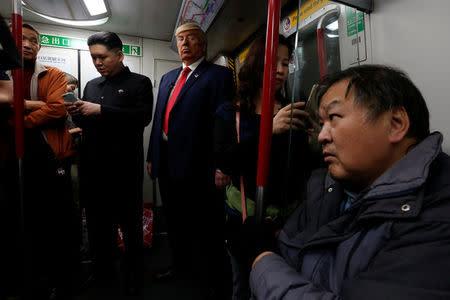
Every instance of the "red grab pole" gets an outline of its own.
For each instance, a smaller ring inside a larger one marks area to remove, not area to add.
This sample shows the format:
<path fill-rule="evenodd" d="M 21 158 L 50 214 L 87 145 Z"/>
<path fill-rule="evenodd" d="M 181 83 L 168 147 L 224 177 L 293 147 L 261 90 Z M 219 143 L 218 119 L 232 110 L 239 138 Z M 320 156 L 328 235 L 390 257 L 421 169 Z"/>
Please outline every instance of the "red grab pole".
<path fill-rule="evenodd" d="M 318 57 L 319 63 L 320 78 L 321 82 L 324 80 L 328 73 L 327 66 L 327 59 L 326 46 L 324 36 L 324 28 L 318 28 L 317 31 Z"/>
<path fill-rule="evenodd" d="M 334 17 L 338 18 L 340 13 L 339 9 L 335 8 L 326 12 L 319 20 L 316 33 L 317 37 L 318 57 L 319 63 L 320 79 L 322 83 L 328 74 L 327 60 L 327 56 L 325 36 L 325 30 L 324 28 L 326 23 L 330 18 Z"/>
<path fill-rule="evenodd" d="M 31 283 L 31 272 L 30 268 L 31 262 L 27 243 L 28 239 L 25 227 L 25 218 L 24 213 L 25 209 L 24 196 L 24 173 L 23 168 L 24 146 L 24 113 L 23 78 L 23 63 L 22 30 L 22 4 L 21 0 L 12 0 L 13 8 L 13 12 L 11 17 L 12 23 L 12 33 L 22 60 L 22 67 L 12 71 L 13 79 L 14 114 L 15 151 L 18 163 L 18 198 L 20 209 L 19 229 L 20 233 L 19 242 L 21 255 L 23 261 L 21 267 L 23 273 L 21 289 L 21 296 L 28 297 L 30 296 L 30 291 L 29 287 Z"/>
<path fill-rule="evenodd" d="M 13 80 L 14 110 L 14 121 L 15 141 L 15 145 L 16 157 L 19 159 L 23 158 L 24 154 L 24 118 L 23 73 L 23 68 L 19 68 L 12 71 L 13 76 Z M 12 33 L 14 38 L 16 42 L 17 47 L 23 58 L 22 39 L 22 7 L 21 0 L 13 0 L 13 12 L 11 17 L 12 21 Z"/>
<path fill-rule="evenodd" d="M 280 9 L 280 0 L 269 0 L 268 9 L 266 38 L 265 61 L 263 88 L 263 93 L 261 119 L 260 130 L 258 158 L 257 175 L 256 206 L 256 218 L 259 223 L 262 219 L 263 215 L 264 193 L 264 188 L 267 184 L 269 168 L 272 133 L 273 117 L 273 111 L 275 92 L 276 61 L 277 59 L 279 29 Z"/>

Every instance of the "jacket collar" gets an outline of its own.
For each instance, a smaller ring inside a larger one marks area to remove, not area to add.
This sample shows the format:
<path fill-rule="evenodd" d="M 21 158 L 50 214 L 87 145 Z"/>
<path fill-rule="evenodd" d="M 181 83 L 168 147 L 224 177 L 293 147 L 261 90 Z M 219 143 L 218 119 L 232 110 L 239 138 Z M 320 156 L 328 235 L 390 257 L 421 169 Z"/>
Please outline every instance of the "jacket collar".
<path fill-rule="evenodd" d="M 367 193 L 364 197 L 367 198 L 382 198 L 393 194 L 404 193 L 410 190 L 417 189 L 425 183 L 428 177 L 429 169 L 431 163 L 442 151 L 441 146 L 443 138 L 439 132 L 434 132 L 421 142 L 384 173 L 371 185 Z"/>
<path fill-rule="evenodd" d="M 34 76 L 38 77 L 41 74 L 48 71 L 46 67 L 41 63 L 37 60 L 35 62 L 33 77 Z M 12 78 L 12 74 L 11 70 L 7 70 L 6 73 L 10 78 L 11 80 Z"/>
<path fill-rule="evenodd" d="M 189 77 L 186 82 L 182 88 L 172 109 L 172 110 L 183 100 L 183 96 L 190 87 L 200 78 L 202 74 L 206 71 L 209 64 L 210 63 L 205 60 L 203 60 L 195 69 Z M 181 71 L 181 67 L 180 69 L 180 73 Z"/>
<path fill-rule="evenodd" d="M 427 180 L 431 164 L 441 152 L 442 136 L 439 132 L 435 132 L 426 138 L 400 160 L 390 168 L 369 187 L 359 194 L 355 202 L 340 216 L 336 218 L 328 218 L 329 222 L 319 228 L 313 235 L 302 250 L 310 246 L 333 242 L 339 242 L 349 237 L 359 228 L 358 224 L 375 218 L 390 219 L 404 219 L 417 217 L 421 212 L 424 199 L 424 189 L 420 189 Z M 344 200 L 346 196 L 340 183 L 332 179 L 328 172 L 325 178 L 324 202 L 332 212 L 337 210 L 336 204 Z M 324 209 L 321 214 L 328 211 Z"/>
<path fill-rule="evenodd" d="M 47 69 L 43 64 L 36 60 L 35 64 L 35 68 L 34 75 L 38 77 L 43 73 L 48 71 Z"/>
<path fill-rule="evenodd" d="M 195 70 L 205 58 L 203 55 L 202 57 L 193 63 L 188 66 L 191 70 L 191 71 L 195 71 Z M 186 66 L 184 62 L 182 65 L 182 69 L 184 69 Z"/>
<path fill-rule="evenodd" d="M 30 93 L 31 99 L 39 99 L 38 92 L 38 81 L 39 77 L 46 73 L 48 71 L 46 67 L 43 64 L 36 60 L 35 65 L 35 69 L 31 79 L 30 86 Z"/>
<path fill-rule="evenodd" d="M 442 134 L 438 132 L 434 132 L 427 137 L 385 172 L 370 186 L 359 194 L 354 204 L 348 210 L 357 209 L 361 212 L 359 219 L 363 219 L 375 216 L 394 218 L 405 218 L 417 216 L 420 212 L 422 207 L 424 194 L 421 188 L 427 180 L 429 173 L 430 165 L 442 151 L 441 145 L 443 140 Z"/>
<path fill-rule="evenodd" d="M 127 66 L 124 66 L 124 67 L 120 72 L 115 75 L 111 77 L 103 77 L 105 76 L 100 77 L 99 82 L 99 84 L 104 84 L 106 81 L 117 82 L 121 81 L 124 74 L 126 74 L 131 73 L 131 72 Z"/>

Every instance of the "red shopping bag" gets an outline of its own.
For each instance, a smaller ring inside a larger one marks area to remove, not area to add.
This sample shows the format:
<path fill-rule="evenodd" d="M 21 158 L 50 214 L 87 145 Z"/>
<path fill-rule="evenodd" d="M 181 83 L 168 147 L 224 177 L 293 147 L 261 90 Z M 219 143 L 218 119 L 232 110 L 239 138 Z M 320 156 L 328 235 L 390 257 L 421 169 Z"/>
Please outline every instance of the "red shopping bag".
<path fill-rule="evenodd" d="M 150 248 L 152 247 L 153 227 L 153 215 L 152 204 L 150 203 L 144 203 L 143 206 L 143 244 L 144 248 Z M 120 250 L 124 252 L 125 250 L 125 244 L 123 238 L 123 233 L 121 228 L 119 224 L 118 229 L 117 242 L 117 246 Z"/>
<path fill-rule="evenodd" d="M 117 247 L 123 252 L 125 252 L 125 244 L 123 238 L 123 233 L 119 224 L 118 228 L 117 243 Z"/>
<path fill-rule="evenodd" d="M 144 203 L 143 214 L 143 240 L 144 248 L 150 248 L 152 247 L 153 227 L 153 215 L 152 204 L 150 203 Z"/>

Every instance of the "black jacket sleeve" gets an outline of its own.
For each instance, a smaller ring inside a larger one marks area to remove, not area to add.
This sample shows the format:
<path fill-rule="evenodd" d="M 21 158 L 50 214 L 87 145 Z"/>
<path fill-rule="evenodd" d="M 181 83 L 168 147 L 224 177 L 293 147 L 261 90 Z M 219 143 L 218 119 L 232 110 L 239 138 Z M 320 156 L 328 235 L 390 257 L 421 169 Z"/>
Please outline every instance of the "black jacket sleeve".
<path fill-rule="evenodd" d="M 258 136 L 253 136 L 238 143 L 237 142 L 237 135 L 235 122 L 226 121 L 221 116 L 216 116 L 215 120 L 214 131 L 215 140 L 214 144 L 216 160 L 216 166 L 224 173 L 231 176 L 239 176 L 241 172 L 251 168 L 254 163 L 257 156 L 258 146 Z"/>

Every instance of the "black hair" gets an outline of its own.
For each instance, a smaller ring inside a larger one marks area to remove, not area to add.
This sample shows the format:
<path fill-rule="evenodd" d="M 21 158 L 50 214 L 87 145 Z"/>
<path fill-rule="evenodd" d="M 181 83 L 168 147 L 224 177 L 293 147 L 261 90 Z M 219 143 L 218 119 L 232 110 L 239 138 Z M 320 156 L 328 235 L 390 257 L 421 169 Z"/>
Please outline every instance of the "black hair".
<path fill-rule="evenodd" d="M 38 32 L 31 24 L 25 22 L 23 23 L 22 24 L 22 28 L 26 28 L 35 32 L 38 36 L 39 38 L 40 36 L 39 30 Z M 9 21 L 8 26 L 11 32 L 12 30 L 12 22 L 10 22 Z"/>
<path fill-rule="evenodd" d="M 282 106 L 289 104 L 289 100 L 285 97 L 287 86 L 288 88 L 288 81 L 284 82 L 284 86 L 280 89 L 276 91 L 275 98 L 279 100 L 280 101 Z M 289 42 L 289 40 L 283 36 L 279 35 L 278 45 L 283 45 L 287 47 L 288 49 L 288 55 L 289 59 L 290 59 L 294 50 L 293 44 Z"/>
<path fill-rule="evenodd" d="M 23 23 L 22 26 L 24 28 L 26 28 L 35 32 L 38 36 L 40 39 L 40 35 L 39 31 L 36 30 L 33 26 L 28 23 Z M 40 44 L 40 41 L 39 42 Z"/>
<path fill-rule="evenodd" d="M 289 57 L 291 57 L 291 56 L 293 52 L 294 48 L 292 43 L 290 43 L 288 39 L 281 35 L 280 34 L 278 44 L 287 46 L 288 50 Z"/>
<path fill-rule="evenodd" d="M 354 103 L 368 109 L 368 118 L 373 121 L 377 119 L 383 112 L 404 108 L 410 120 L 410 127 L 406 137 L 416 138 L 420 141 L 427 137 L 430 133 L 429 124 L 429 112 L 424 98 L 419 90 L 404 72 L 391 67 L 380 65 L 363 65 L 350 68 L 340 72 L 330 75 L 325 81 L 326 86 L 321 96 L 333 85 L 345 79 L 349 80 L 345 96 L 353 89 L 354 93 Z"/>
<path fill-rule="evenodd" d="M 121 40 L 117 34 L 113 32 L 99 32 L 90 36 L 87 41 L 88 46 L 90 46 L 98 44 L 104 45 L 109 51 L 114 50 L 118 50 L 122 51 L 122 49 L 123 45 Z"/>
<path fill-rule="evenodd" d="M 64 72 L 65 76 L 66 76 L 67 84 L 76 84 L 74 85 L 78 86 L 78 82 L 79 83 L 77 78 L 76 78 L 72 75 L 68 73 Z"/>
<path fill-rule="evenodd" d="M 265 63 L 265 45 L 266 41 L 265 36 L 258 36 L 253 42 L 249 50 L 243 65 L 240 70 L 238 76 L 239 80 L 239 84 L 237 92 L 237 96 L 234 101 L 235 103 L 240 102 L 240 110 L 243 112 L 254 112 L 255 108 L 253 102 L 254 98 L 258 95 L 260 89 L 263 85 L 263 78 Z M 291 56 L 293 50 L 292 46 L 285 37 L 280 35 L 279 38 L 278 45 L 284 45 L 288 47 L 289 57 Z M 283 95 L 278 90 L 275 97 L 285 103 Z"/>

